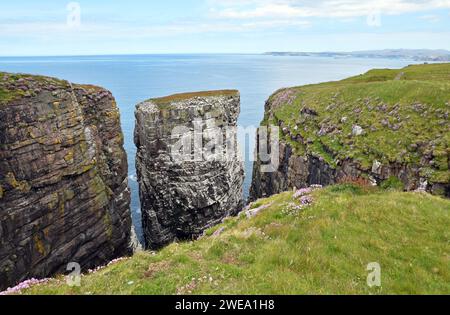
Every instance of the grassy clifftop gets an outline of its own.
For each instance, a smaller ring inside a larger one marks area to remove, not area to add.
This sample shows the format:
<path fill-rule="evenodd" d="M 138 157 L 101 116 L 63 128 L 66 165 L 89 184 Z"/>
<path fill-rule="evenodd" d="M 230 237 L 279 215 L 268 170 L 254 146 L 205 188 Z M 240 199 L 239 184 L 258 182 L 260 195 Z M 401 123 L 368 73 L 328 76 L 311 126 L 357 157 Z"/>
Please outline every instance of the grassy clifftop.
<path fill-rule="evenodd" d="M 166 105 L 177 102 L 188 100 L 194 98 L 202 97 L 204 98 L 209 97 L 213 97 L 234 96 L 239 95 L 239 91 L 235 90 L 216 90 L 214 91 L 205 91 L 185 93 L 181 93 L 163 97 L 150 99 L 149 101 L 151 101 L 158 105 Z"/>
<path fill-rule="evenodd" d="M 397 70 L 385 69 L 372 70 L 365 74 L 340 81 L 311 85 L 280 90 L 270 98 L 265 123 L 274 123 L 282 126 L 284 139 L 294 147 L 298 154 L 310 153 L 323 158 L 333 167 L 341 160 L 349 158 L 359 163 L 363 169 L 371 170 L 374 160 L 383 164 L 396 163 L 409 163 L 421 166 L 422 176 L 434 182 L 445 183 L 450 182 L 449 160 L 450 154 L 450 64 L 433 64 L 431 65 L 416 65 Z"/>
<path fill-rule="evenodd" d="M 350 185 L 341 185 L 311 192 L 297 194 L 296 198 L 289 192 L 258 201 L 250 207 L 261 210 L 250 218 L 244 215 L 229 219 L 223 224 L 208 231 L 206 236 L 197 241 L 171 245 L 158 253 L 142 252 L 127 260 L 119 262 L 82 278 L 81 287 L 69 288 L 61 278 L 25 291 L 26 294 L 234 294 L 399 294 L 450 293 L 450 251 L 448 245 L 450 241 L 450 201 L 426 194 L 414 193 L 384 192 L 374 188 L 366 189 Z M 382 287 L 368 288 L 367 283 L 367 264 L 377 261 L 381 266 Z"/>
<path fill-rule="evenodd" d="M 56 88 L 69 88 L 69 82 L 54 78 L 36 75 L 0 72 L 0 106 L 5 105 L 12 101 L 26 97 L 36 96 L 41 90 L 43 88 L 50 90 Z"/>

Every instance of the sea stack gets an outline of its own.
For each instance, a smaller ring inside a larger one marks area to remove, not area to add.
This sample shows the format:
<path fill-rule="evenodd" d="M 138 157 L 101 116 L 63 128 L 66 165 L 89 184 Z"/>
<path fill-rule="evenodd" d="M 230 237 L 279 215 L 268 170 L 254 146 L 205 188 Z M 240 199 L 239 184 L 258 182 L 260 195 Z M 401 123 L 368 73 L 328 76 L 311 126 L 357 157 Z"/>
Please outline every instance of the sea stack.
<path fill-rule="evenodd" d="M 176 240 L 185 240 L 197 237 L 210 227 L 222 221 L 225 217 L 237 214 L 243 207 L 243 184 L 244 176 L 243 163 L 239 153 L 236 136 L 237 122 L 240 110 L 240 93 L 234 90 L 214 91 L 180 94 L 149 100 L 137 105 L 136 117 L 135 141 L 137 148 L 137 159 L 136 163 L 140 192 L 144 236 L 147 248 L 158 249 Z"/>
<path fill-rule="evenodd" d="M 0 73 L 0 290 L 29 278 L 42 278 L 65 272 L 69 263 L 78 263 L 83 270 L 105 264 L 111 260 L 132 253 L 129 246 L 131 229 L 130 200 L 127 178 L 127 159 L 124 149 L 118 109 L 111 92 L 99 87 L 73 84 L 59 79 L 37 76 Z"/>

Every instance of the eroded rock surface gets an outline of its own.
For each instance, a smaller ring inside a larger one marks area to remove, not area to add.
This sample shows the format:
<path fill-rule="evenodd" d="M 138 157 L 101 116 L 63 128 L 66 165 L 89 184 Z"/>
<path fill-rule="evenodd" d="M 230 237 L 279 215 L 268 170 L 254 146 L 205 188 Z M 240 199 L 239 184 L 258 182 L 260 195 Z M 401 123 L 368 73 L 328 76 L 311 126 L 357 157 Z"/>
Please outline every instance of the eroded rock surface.
<path fill-rule="evenodd" d="M 66 81 L 37 76 L 0 73 L 0 290 L 29 278 L 43 278 L 65 271 L 68 263 L 73 262 L 79 263 L 84 269 L 102 265 L 115 258 L 130 254 L 131 215 L 129 206 L 130 200 L 127 178 L 127 160 L 123 145 L 123 137 L 120 125 L 119 112 L 111 92 L 98 87 L 72 84 Z"/>
<path fill-rule="evenodd" d="M 240 97 L 238 91 L 213 91 L 178 95 L 146 101 L 137 106 L 136 115 L 135 143 L 138 149 L 137 156 L 137 166 L 143 222 L 144 235 L 147 248 L 159 248 L 175 240 L 191 239 L 202 234 L 204 230 L 220 222 L 225 217 L 236 214 L 241 210 L 243 203 L 243 181 L 244 177 L 243 164 L 236 151 L 227 157 L 212 158 L 207 152 L 219 153 L 221 146 L 217 146 L 215 150 L 205 151 L 208 143 L 213 142 L 226 134 L 216 135 L 219 129 L 226 133 L 227 127 L 236 127 L 240 108 Z M 185 136 L 189 137 L 187 144 L 188 158 L 181 158 L 174 155 L 174 147 Z M 230 139 L 234 139 L 230 147 L 235 147 L 237 135 L 233 134 Z M 202 130 L 198 139 L 194 134 L 194 130 Z M 200 141 L 195 143 L 194 138 Z M 200 151 L 197 147 L 200 142 Z"/>

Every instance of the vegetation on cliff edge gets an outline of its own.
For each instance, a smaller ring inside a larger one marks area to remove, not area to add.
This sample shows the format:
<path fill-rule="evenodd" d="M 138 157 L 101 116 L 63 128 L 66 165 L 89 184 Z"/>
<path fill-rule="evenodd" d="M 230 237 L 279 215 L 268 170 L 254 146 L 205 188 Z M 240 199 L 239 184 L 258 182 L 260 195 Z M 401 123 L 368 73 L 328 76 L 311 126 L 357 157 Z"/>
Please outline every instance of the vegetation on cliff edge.
<path fill-rule="evenodd" d="M 68 87 L 69 83 L 60 79 L 36 75 L 13 73 L 0 72 L 0 105 L 5 105 L 12 101 L 25 97 L 29 97 L 37 95 L 37 90 L 39 90 L 43 87 L 64 88 Z"/>
<path fill-rule="evenodd" d="M 450 230 L 450 201 L 426 194 L 382 191 L 376 188 L 363 188 L 347 184 L 314 191 L 312 195 L 314 202 L 306 208 L 299 209 L 300 201 L 293 198 L 293 192 L 288 192 L 258 201 L 251 206 L 256 208 L 266 204 L 266 208 L 250 219 L 244 216 L 228 219 L 223 224 L 209 230 L 203 238 L 197 241 L 171 245 L 157 253 L 139 252 L 129 259 L 117 263 L 82 278 L 81 287 L 68 287 L 62 278 L 28 289 L 24 294 L 434 294 L 450 293 Z M 367 284 L 367 265 L 373 262 L 380 263 L 382 286 L 370 288 Z"/>
<path fill-rule="evenodd" d="M 400 69 L 382 69 L 372 70 L 363 75 L 336 82 L 330 82 L 280 90 L 269 99 L 270 111 L 266 115 L 264 123 L 273 123 L 282 127 L 284 139 L 295 149 L 297 154 L 309 153 L 321 157 L 333 167 L 345 158 L 350 158 L 359 163 L 362 169 L 370 170 L 375 160 L 385 165 L 392 163 L 421 165 L 422 175 L 434 182 L 446 183 L 450 182 L 449 162 L 450 158 L 450 64 L 433 64 L 431 65 L 415 65 Z"/>
<path fill-rule="evenodd" d="M 151 101 L 158 105 L 167 105 L 176 102 L 187 100 L 192 98 L 201 97 L 207 97 L 230 96 L 234 96 L 239 95 L 239 91 L 235 90 L 216 90 L 212 91 L 204 91 L 185 93 L 181 93 L 163 97 L 150 99 L 149 101 Z"/>

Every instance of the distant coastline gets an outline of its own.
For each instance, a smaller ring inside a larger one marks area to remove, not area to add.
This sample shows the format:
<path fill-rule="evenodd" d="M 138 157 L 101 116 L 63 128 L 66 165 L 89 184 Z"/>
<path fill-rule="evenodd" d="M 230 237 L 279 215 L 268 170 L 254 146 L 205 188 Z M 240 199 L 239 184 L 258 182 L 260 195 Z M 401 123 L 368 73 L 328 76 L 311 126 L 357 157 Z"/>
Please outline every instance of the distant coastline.
<path fill-rule="evenodd" d="M 389 49 L 385 50 L 371 50 L 365 51 L 343 52 L 266 52 L 265 55 L 280 56 L 293 56 L 316 57 L 354 58 L 368 58 L 399 59 L 409 59 L 417 61 L 430 62 L 450 62 L 450 51 L 444 50 L 433 50 L 421 49 L 417 50 L 399 49 Z"/>

